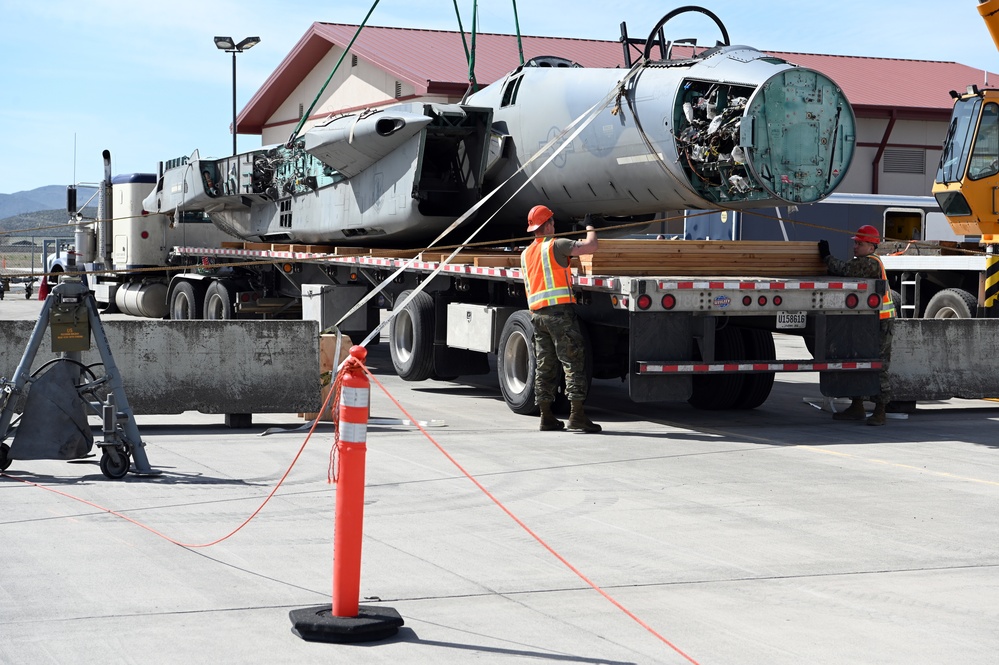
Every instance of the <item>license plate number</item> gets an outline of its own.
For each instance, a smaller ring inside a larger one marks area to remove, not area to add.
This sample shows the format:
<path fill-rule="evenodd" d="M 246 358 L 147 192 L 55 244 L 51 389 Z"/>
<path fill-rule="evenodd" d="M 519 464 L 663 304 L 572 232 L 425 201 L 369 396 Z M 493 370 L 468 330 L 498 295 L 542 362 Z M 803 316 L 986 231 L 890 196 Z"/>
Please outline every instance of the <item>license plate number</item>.
<path fill-rule="evenodd" d="M 777 329 L 800 329 L 806 327 L 806 312 L 777 312 Z"/>

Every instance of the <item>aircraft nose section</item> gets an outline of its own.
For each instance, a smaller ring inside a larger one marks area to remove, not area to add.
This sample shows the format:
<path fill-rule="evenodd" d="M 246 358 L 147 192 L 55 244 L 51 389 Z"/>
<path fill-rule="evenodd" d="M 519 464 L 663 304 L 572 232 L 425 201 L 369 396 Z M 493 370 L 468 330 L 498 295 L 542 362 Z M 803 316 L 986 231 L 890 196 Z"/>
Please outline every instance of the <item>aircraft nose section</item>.
<path fill-rule="evenodd" d="M 856 142 L 856 122 L 851 106 L 840 88 L 824 74 L 805 68 L 796 67 L 780 71 L 758 87 L 748 102 L 742 124 L 741 143 L 746 155 L 748 167 L 760 185 L 775 197 L 790 203 L 812 203 L 823 199 L 835 190 L 844 177 L 853 155 Z"/>

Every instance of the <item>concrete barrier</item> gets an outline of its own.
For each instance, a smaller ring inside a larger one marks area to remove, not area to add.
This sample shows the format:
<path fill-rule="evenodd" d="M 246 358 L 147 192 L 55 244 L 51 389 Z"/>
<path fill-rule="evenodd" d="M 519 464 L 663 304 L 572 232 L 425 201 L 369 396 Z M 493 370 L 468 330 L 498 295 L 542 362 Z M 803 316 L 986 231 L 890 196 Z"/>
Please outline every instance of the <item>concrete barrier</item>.
<path fill-rule="evenodd" d="M 999 396 L 999 319 L 898 319 L 895 323 L 891 362 L 889 373 L 894 399 L 900 401 L 941 400 L 955 397 L 973 399 Z"/>
<path fill-rule="evenodd" d="M 320 405 L 319 328 L 315 321 L 183 321 L 114 320 L 102 322 L 110 343 L 113 358 L 120 371 L 130 405 L 136 414 L 173 414 L 190 411 L 214 414 L 237 414 L 303 412 L 317 411 Z M 10 378 L 17 368 L 36 321 L 0 321 L 0 375 Z M 32 369 L 57 356 L 52 349 L 47 331 Z M 99 354 L 95 347 L 82 355 L 84 364 L 101 363 Z"/>

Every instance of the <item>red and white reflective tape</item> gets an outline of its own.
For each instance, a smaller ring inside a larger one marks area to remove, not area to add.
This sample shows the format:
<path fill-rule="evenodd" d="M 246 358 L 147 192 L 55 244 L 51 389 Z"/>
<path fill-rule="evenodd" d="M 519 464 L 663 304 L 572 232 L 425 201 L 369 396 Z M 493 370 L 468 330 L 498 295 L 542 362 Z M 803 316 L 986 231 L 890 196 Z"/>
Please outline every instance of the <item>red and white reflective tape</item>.
<path fill-rule="evenodd" d="M 638 361 L 637 366 L 637 374 L 690 374 L 713 373 L 788 372 L 880 370 L 883 363 L 879 360 L 868 361 L 819 362 L 809 361 L 800 361 L 724 363 L 656 363 L 645 361 Z"/>
<path fill-rule="evenodd" d="M 667 281 L 657 281 L 658 288 L 662 290 L 799 290 L 844 290 L 848 289 L 867 290 L 869 284 L 862 282 L 786 282 L 756 281 Z"/>

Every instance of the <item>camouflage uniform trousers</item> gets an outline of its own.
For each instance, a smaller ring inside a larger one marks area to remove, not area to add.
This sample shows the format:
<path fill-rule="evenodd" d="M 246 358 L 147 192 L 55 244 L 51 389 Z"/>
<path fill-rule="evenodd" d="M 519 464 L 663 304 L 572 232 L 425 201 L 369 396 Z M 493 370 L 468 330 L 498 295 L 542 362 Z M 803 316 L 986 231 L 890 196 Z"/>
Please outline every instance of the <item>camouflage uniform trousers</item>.
<path fill-rule="evenodd" d="M 830 275 L 861 278 L 882 279 L 882 266 L 878 259 L 869 256 L 865 257 L 856 257 L 846 262 L 831 256 L 824 258 Z M 893 333 L 893 318 L 880 320 L 880 337 L 879 354 L 883 365 L 879 375 L 880 391 L 878 395 L 866 397 L 871 401 L 887 405 L 891 400 L 891 393 L 888 373 L 891 357 L 891 348 Z M 861 395 L 852 399 L 865 399 Z"/>
<path fill-rule="evenodd" d="M 879 356 L 882 362 L 882 366 L 879 375 L 879 383 L 880 391 L 878 395 L 868 396 L 856 396 L 851 399 L 867 399 L 873 402 L 886 405 L 891 401 L 891 390 L 889 378 L 889 370 L 891 358 L 891 350 L 893 335 L 893 318 L 880 320 L 879 351 Z"/>
<path fill-rule="evenodd" d="M 558 386 L 560 366 L 565 372 L 566 396 L 570 401 L 585 400 L 587 387 L 585 373 L 585 345 L 577 317 L 571 305 L 555 305 L 531 312 L 534 331 L 533 339 L 536 359 L 535 378 L 535 402 L 553 401 Z"/>

